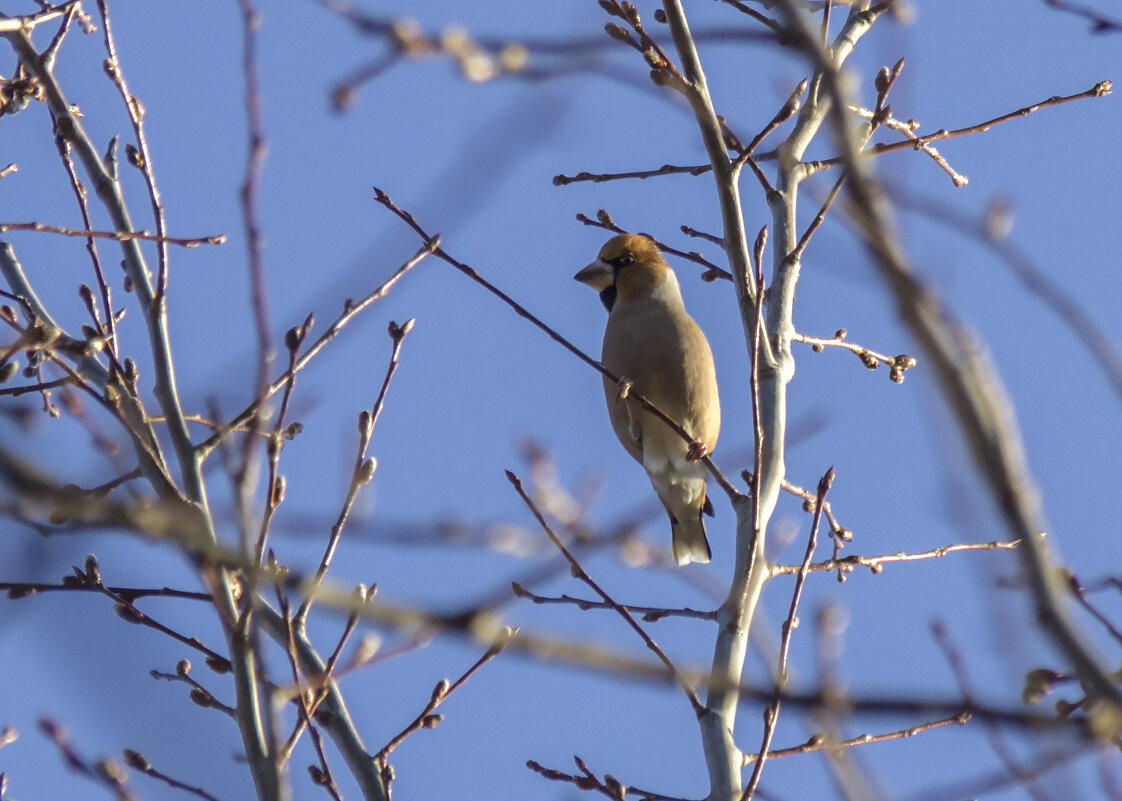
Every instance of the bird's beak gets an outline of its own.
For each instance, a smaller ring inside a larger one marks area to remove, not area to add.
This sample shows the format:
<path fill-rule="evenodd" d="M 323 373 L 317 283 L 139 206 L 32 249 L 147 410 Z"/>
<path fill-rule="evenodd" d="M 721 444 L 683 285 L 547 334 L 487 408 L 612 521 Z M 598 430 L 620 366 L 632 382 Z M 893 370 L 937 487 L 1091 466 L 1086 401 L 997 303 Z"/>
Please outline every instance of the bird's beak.
<path fill-rule="evenodd" d="M 597 290 L 604 290 L 614 283 L 614 275 L 611 266 L 598 259 L 585 267 L 574 275 L 574 279 L 592 287 Z"/>

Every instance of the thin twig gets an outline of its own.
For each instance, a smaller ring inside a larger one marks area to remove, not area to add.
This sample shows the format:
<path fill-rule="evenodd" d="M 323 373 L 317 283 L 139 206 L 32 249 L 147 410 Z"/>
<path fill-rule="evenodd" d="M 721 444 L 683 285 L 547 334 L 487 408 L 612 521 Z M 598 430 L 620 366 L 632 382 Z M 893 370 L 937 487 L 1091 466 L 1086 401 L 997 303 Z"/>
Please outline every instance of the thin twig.
<path fill-rule="evenodd" d="M 1117 642 L 1122 644 L 1122 631 L 1104 614 L 1090 602 L 1083 584 L 1075 574 L 1069 572 L 1068 579 L 1068 585 L 1073 595 L 1081 606 L 1098 621 Z"/>
<path fill-rule="evenodd" d="M 261 514 L 256 540 L 253 549 L 253 561 L 260 565 L 265 556 L 270 528 L 277 509 L 284 499 L 286 482 L 279 472 L 279 464 L 284 438 L 282 433 L 296 382 L 294 368 L 298 350 L 308 333 L 313 319 L 310 313 L 302 325 L 289 329 L 285 337 L 286 351 L 288 355 L 287 377 L 279 410 L 275 416 L 271 432 L 262 431 L 260 415 L 256 415 L 248 424 L 251 433 L 260 436 L 268 436 L 268 446 L 266 451 L 267 471 L 267 486 L 265 506 Z M 247 446 L 242 452 L 241 476 L 236 485 L 241 491 L 235 494 L 236 507 L 241 511 L 247 509 L 252 496 L 248 479 L 253 453 Z M 243 527 L 247 537 L 249 532 L 248 523 Z M 263 358 L 262 364 L 272 361 Z"/>
<path fill-rule="evenodd" d="M 347 300 L 342 313 L 331 323 L 326 331 L 297 359 L 292 371 L 293 376 L 304 368 L 352 319 L 376 301 L 384 297 L 397 282 L 410 270 L 439 248 L 439 235 L 430 239 L 419 249 L 388 278 L 358 302 Z M 203 458 L 210 454 L 229 434 L 245 425 L 251 420 L 259 404 L 283 388 L 291 378 L 287 370 L 282 376 L 271 383 L 262 397 L 254 401 L 204 441 L 195 446 L 198 453 Z"/>
<path fill-rule="evenodd" d="M 72 744 L 68 734 L 61 725 L 50 719 L 44 717 L 37 720 L 40 731 L 50 739 L 63 757 L 63 762 L 72 770 L 111 792 L 118 801 L 135 801 L 135 797 L 127 786 L 127 775 L 123 768 L 116 762 L 106 759 L 91 763 L 81 756 Z"/>
<path fill-rule="evenodd" d="M 518 627 L 508 627 L 505 631 L 505 641 L 496 642 L 470 667 L 454 682 L 449 683 L 447 679 L 441 680 L 434 688 L 429 700 L 420 714 L 400 732 L 396 735 L 373 757 L 376 762 L 385 763 L 390 754 L 411 734 L 423 728 L 433 728 L 441 722 L 443 716 L 434 714 L 436 709 L 453 693 L 462 686 L 481 668 L 500 654 L 518 633 Z"/>
<path fill-rule="evenodd" d="M 913 132 L 918 125 L 918 121 L 912 120 L 905 122 L 901 121 L 892 116 L 887 108 L 880 111 L 869 110 L 852 104 L 849 110 L 863 118 L 871 120 L 884 125 L 901 134 L 916 144 L 916 149 L 926 154 L 942 169 L 950 176 L 955 187 L 963 187 L 969 183 L 968 177 L 954 169 L 939 151 L 926 142 L 921 142 L 919 136 Z"/>
<path fill-rule="evenodd" d="M 816 352 L 821 352 L 826 347 L 837 347 L 848 351 L 856 355 L 867 368 L 876 369 L 882 363 L 890 367 L 889 376 L 894 383 L 903 383 L 905 371 L 916 366 L 918 360 L 907 354 L 892 356 L 886 355 L 847 340 L 847 329 L 838 329 L 833 337 L 827 338 L 810 336 L 796 333 L 791 335 L 792 341 L 810 344 Z"/>
<path fill-rule="evenodd" d="M 102 263 L 94 236 L 86 236 L 86 249 L 91 261 L 102 305 L 102 315 L 105 320 L 104 324 L 97 320 L 98 328 L 102 335 L 107 337 L 107 349 L 110 359 L 111 369 L 123 371 L 118 359 L 117 318 L 112 305 L 112 293 Z M 84 229 L 89 230 L 94 227 L 88 201 L 88 191 L 79 177 L 71 153 L 71 144 L 64 138 L 56 135 L 55 142 L 81 213 Z M 91 298 L 87 302 L 91 315 L 96 317 L 97 309 Z M 115 137 L 111 149 L 115 147 Z"/>
<path fill-rule="evenodd" d="M 1039 102 L 973 125 L 952 130 L 942 129 L 926 135 L 890 143 L 878 143 L 859 151 L 861 156 L 875 156 L 906 149 L 919 150 L 931 142 L 985 132 L 997 125 L 1027 116 L 1037 111 L 1081 99 L 1104 97 L 1111 93 L 1112 82 L 1107 80 L 1098 83 L 1084 91 L 1064 96 L 1053 96 Z M 808 175 L 821 170 L 846 164 L 846 157 L 839 156 L 834 158 L 817 161 L 805 162 L 804 167 Z"/>
<path fill-rule="evenodd" d="M 932 730 L 952 725 L 964 725 L 972 719 L 972 714 L 964 711 L 940 719 L 899 730 L 875 735 L 865 734 L 841 741 L 834 741 L 820 734 L 814 735 L 801 745 L 767 751 L 766 756 L 769 760 L 787 756 L 825 751 L 836 752 L 852 747 L 907 738 Z M 744 754 L 744 766 L 758 761 L 761 754 Z"/>
<path fill-rule="evenodd" d="M 325 788 L 326 792 L 336 801 L 342 801 L 342 796 L 331 772 L 323 746 L 322 737 L 312 719 L 312 714 L 310 692 L 305 689 L 301 676 L 299 665 L 299 653 L 297 643 L 297 626 L 292 616 L 284 588 L 278 585 L 276 589 L 280 613 L 286 625 L 287 636 L 285 650 L 295 688 L 295 700 L 300 713 L 299 730 L 306 729 L 309 733 L 318 762 L 318 767 L 309 768 L 315 783 Z M 296 734 L 287 741 L 294 744 Z M 292 754 L 290 750 L 285 755 L 285 759 Z M 274 559 L 270 552 L 270 560 Z"/>
<path fill-rule="evenodd" d="M 259 193 L 267 151 L 257 59 L 257 36 L 263 20 L 251 0 L 239 0 L 238 5 L 241 17 L 241 61 L 246 119 L 247 152 L 242 184 L 239 193 L 246 242 L 252 313 L 257 347 L 254 392 L 258 400 L 248 427 L 255 432 L 264 430 L 269 412 L 266 399 L 272 360 L 272 338 L 268 305 L 264 251 L 264 236 L 260 224 Z M 258 437 L 243 437 L 239 463 L 233 473 L 238 506 L 248 508 L 254 496 Z M 268 455 L 268 503 L 260 525 L 254 547 L 257 561 L 263 557 L 268 528 L 279 499 L 277 483 L 278 479 L 279 440 L 273 439 L 274 446 Z M 286 407 L 294 385 L 294 349 L 290 348 L 287 384 L 282 402 Z M 326 785 L 330 791 L 334 786 L 324 760 L 321 765 L 328 779 Z M 248 548 L 249 523 L 242 527 Z M 279 431 L 280 417 L 275 422 L 275 431 Z"/>
<path fill-rule="evenodd" d="M 853 555 L 811 564 L 808 569 L 812 572 L 840 570 L 848 573 L 858 566 L 868 567 L 874 574 L 882 572 L 884 564 L 917 561 L 943 557 L 954 552 L 988 550 L 1013 550 L 1022 544 L 1018 538 L 1010 541 L 994 541 L 978 543 L 965 543 L 951 544 L 920 552 L 898 552 L 891 554 L 872 556 Z M 771 569 L 772 575 L 793 574 L 799 571 L 799 565 L 772 565 Z"/>
<path fill-rule="evenodd" d="M 669 618 L 686 618 L 706 620 L 716 620 L 716 612 L 687 608 L 674 608 L 652 607 L 624 604 L 618 605 L 629 612 L 641 616 L 645 622 L 655 622 Z M 610 609 L 615 610 L 615 606 L 605 601 L 599 601 L 577 598 L 564 594 L 558 597 L 551 597 L 539 595 L 528 590 L 517 582 L 512 582 L 512 588 L 516 597 L 526 599 L 538 605 L 568 605 L 575 606 L 584 611 L 591 609 Z"/>
<path fill-rule="evenodd" d="M 798 620 L 797 613 L 803 587 L 816 546 L 826 496 L 834 481 L 835 471 L 832 465 L 819 481 L 816 494 L 816 504 L 804 557 L 797 575 L 788 614 L 783 624 L 776 676 L 776 686 L 777 696 L 764 711 L 764 731 L 760 748 L 749 780 L 741 796 L 741 801 L 750 801 L 754 795 L 761 779 L 763 767 L 770 755 L 770 750 L 782 704 L 778 694 L 788 683 L 788 671 L 787 666 L 790 644 Z"/>
<path fill-rule="evenodd" d="M 658 168 L 645 170 L 614 173 L 593 173 L 585 171 L 570 176 L 562 174 L 555 175 L 552 180 L 554 186 L 566 186 L 574 183 L 585 182 L 598 183 L 630 179 L 644 179 L 666 175 L 684 174 L 694 176 L 698 176 L 710 172 L 712 168 L 711 164 L 688 165 L 684 166 L 665 164 Z"/>
<path fill-rule="evenodd" d="M 144 126 L 145 108 L 140 99 L 131 92 L 124 77 L 117 54 L 107 0 L 97 0 L 102 23 L 104 45 L 107 57 L 103 67 L 118 90 L 132 125 L 136 146 L 130 144 L 125 149 L 130 163 L 141 171 L 144 178 L 156 227 L 156 236 L 158 265 L 155 298 L 157 306 L 162 308 L 167 289 L 168 269 L 168 252 L 166 238 L 166 217 L 153 169 L 153 161 Z"/>
<path fill-rule="evenodd" d="M 573 576 L 586 584 L 622 617 L 629 627 L 636 632 L 646 645 L 658 658 L 681 687 L 695 713 L 699 717 L 705 713 L 705 709 L 694 689 L 663 650 L 635 620 L 628 610 L 612 599 L 584 569 L 576 558 L 549 525 L 540 511 L 526 492 L 520 478 L 508 470 L 506 476 L 554 545 L 568 561 L 572 569 Z"/>
<path fill-rule="evenodd" d="M 133 749 L 126 749 L 123 753 L 125 764 L 129 767 L 166 784 L 173 789 L 183 790 L 207 801 L 220 801 L 217 797 L 211 794 L 200 787 L 190 785 L 172 778 L 166 774 L 152 766 L 150 762 L 139 752 Z"/>
<path fill-rule="evenodd" d="M 682 797 L 666 795 L 632 786 L 625 786 L 613 777 L 606 774 L 603 781 L 596 777 L 580 757 L 573 757 L 581 771 L 579 775 L 571 774 L 545 767 L 534 760 L 527 760 L 526 767 L 548 780 L 570 784 L 583 791 L 593 790 L 615 801 L 631 796 L 648 801 L 688 801 Z"/>
<path fill-rule="evenodd" d="M 336 550 L 351 510 L 361 488 L 370 482 L 376 469 L 376 460 L 366 456 L 375 425 L 383 409 L 389 385 L 398 367 L 401 349 L 406 337 L 413 327 L 415 320 L 411 319 L 401 326 L 391 322 L 389 328 L 392 344 L 391 356 L 375 403 L 371 411 L 363 410 L 359 417 L 359 443 L 348 489 L 339 513 L 330 533 L 323 555 L 307 590 L 306 596 L 295 615 L 295 625 L 302 631 L 317 590 L 329 570 Z"/>
<path fill-rule="evenodd" d="M 788 258 L 795 261 L 801 261 L 802 256 L 810 240 L 824 221 L 828 212 L 832 206 L 845 182 L 847 176 L 844 170 L 827 195 L 815 217 L 807 227 Z"/>
<path fill-rule="evenodd" d="M 12 223 L 0 223 L 0 233 L 5 233 L 10 231 L 51 233 L 70 237 L 101 238 L 122 242 L 138 240 L 159 242 L 189 248 L 194 248 L 204 244 L 221 245 L 227 241 L 227 236 L 223 234 L 194 238 L 178 238 L 142 231 L 119 232 L 87 229 L 78 229 L 35 222 L 14 222 Z"/>

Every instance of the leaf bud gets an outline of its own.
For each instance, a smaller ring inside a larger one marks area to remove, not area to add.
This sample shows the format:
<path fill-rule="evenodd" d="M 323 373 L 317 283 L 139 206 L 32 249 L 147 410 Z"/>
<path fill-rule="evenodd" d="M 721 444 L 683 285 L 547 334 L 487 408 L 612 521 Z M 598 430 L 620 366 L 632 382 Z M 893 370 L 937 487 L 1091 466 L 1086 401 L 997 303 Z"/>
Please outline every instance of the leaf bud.
<path fill-rule="evenodd" d="M 356 478 L 357 482 L 361 485 L 365 485 L 371 481 L 377 468 L 377 461 L 375 457 L 370 457 L 363 462 L 357 471 Z"/>

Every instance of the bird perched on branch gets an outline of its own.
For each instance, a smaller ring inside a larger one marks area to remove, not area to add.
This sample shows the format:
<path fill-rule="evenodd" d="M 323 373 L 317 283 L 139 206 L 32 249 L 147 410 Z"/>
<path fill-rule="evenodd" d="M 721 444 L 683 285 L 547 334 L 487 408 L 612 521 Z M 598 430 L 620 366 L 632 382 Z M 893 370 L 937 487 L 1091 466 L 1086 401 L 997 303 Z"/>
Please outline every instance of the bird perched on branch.
<path fill-rule="evenodd" d="M 653 240 L 643 235 L 621 234 L 606 242 L 596 259 L 573 277 L 598 290 L 609 315 L 603 342 L 602 363 L 621 383 L 603 380 L 612 428 L 628 453 L 642 464 L 671 520 L 673 556 L 679 565 L 710 561 L 711 554 L 701 513 L 714 514 L 706 490 L 706 467 L 700 460 L 716 446 L 720 425 L 719 398 L 711 350 L 704 334 L 685 310 L 678 281 Z M 632 394 L 646 399 L 684 429 L 692 443 L 644 407 Z"/>

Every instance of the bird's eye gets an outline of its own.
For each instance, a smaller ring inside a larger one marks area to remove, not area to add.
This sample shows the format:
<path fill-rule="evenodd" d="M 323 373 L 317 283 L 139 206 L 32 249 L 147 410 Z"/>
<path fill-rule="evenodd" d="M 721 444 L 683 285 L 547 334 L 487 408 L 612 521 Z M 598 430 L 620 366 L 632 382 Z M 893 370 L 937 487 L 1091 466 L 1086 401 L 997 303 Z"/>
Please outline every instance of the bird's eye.
<path fill-rule="evenodd" d="M 612 261 L 612 264 L 618 269 L 633 264 L 635 260 L 634 255 L 628 252 L 621 255 Z"/>

